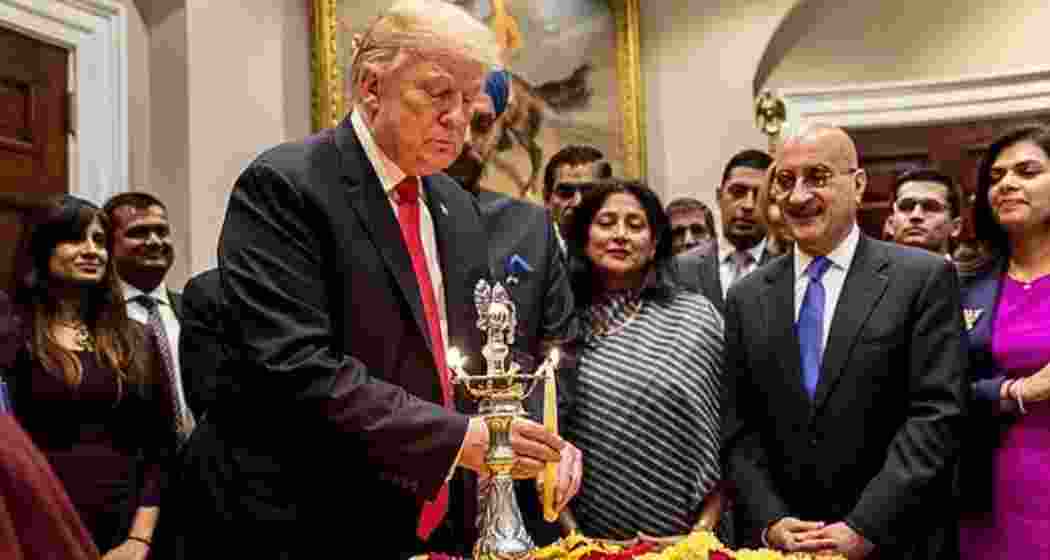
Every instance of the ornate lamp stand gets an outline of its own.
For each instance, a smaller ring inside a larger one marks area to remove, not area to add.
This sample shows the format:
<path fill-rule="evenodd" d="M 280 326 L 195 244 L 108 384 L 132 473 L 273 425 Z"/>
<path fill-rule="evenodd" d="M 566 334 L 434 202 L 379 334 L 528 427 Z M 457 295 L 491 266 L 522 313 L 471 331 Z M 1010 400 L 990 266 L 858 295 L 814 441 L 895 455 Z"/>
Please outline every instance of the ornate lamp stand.
<path fill-rule="evenodd" d="M 474 560 L 513 560 L 524 558 L 535 546 L 527 532 L 516 500 L 511 472 L 515 462 L 515 453 L 510 444 L 510 427 L 514 418 L 525 414 L 522 404 L 539 382 L 554 374 L 559 360 L 558 352 L 554 349 L 534 373 L 522 373 L 519 365 L 509 358 L 516 325 L 516 308 L 504 287 L 498 283 L 491 287 L 483 278 L 475 288 L 475 301 L 479 316 L 477 327 L 486 334 L 486 342 L 481 351 L 486 363 L 485 374 L 469 375 L 465 369 L 466 359 L 457 349 L 450 349 L 448 359 L 454 383 L 463 385 L 468 395 L 479 402 L 479 413 L 488 427 L 491 440 L 485 461 L 491 476 L 491 493 L 481 508 L 481 534 L 473 552 Z"/>

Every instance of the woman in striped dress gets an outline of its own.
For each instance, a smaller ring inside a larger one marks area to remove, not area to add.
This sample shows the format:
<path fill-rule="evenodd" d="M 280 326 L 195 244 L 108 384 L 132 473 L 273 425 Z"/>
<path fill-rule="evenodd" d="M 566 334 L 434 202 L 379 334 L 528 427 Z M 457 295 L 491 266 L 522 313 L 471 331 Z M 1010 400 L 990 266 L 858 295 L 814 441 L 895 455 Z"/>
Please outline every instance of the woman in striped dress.
<path fill-rule="evenodd" d="M 639 182 L 616 181 L 594 188 L 574 210 L 569 239 L 570 273 L 583 332 L 578 344 L 577 380 L 571 409 L 566 414 L 565 435 L 584 453 L 583 485 L 571 505 L 581 532 L 590 537 L 622 539 L 635 537 L 640 532 L 653 536 L 672 536 L 714 526 L 720 509 L 718 446 L 724 344 L 722 319 L 711 302 L 695 292 L 679 290 L 674 280 L 669 221 L 656 194 Z"/>

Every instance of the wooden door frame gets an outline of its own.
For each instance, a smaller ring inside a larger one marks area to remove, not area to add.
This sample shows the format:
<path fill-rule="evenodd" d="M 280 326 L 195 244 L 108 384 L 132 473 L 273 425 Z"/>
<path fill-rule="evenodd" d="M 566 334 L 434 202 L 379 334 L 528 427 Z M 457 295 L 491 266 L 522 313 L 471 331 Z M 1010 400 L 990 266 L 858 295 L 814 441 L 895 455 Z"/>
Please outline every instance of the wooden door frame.
<path fill-rule="evenodd" d="M 789 133 L 808 123 L 816 122 L 857 129 L 925 125 L 1023 116 L 1030 113 L 1045 112 L 1050 105 L 1050 66 L 1006 72 L 974 75 L 940 80 L 886 82 L 830 87 L 783 88 L 774 92 L 784 101 L 787 119 L 785 129 Z"/>
<path fill-rule="evenodd" d="M 114 194 L 128 190 L 129 173 L 128 118 L 127 19 L 124 6 L 111 0 L 0 0 L 0 25 L 26 35 L 70 50 L 70 88 L 77 107 L 72 116 L 75 133 L 70 138 L 69 165 L 70 191 L 100 204 Z"/>

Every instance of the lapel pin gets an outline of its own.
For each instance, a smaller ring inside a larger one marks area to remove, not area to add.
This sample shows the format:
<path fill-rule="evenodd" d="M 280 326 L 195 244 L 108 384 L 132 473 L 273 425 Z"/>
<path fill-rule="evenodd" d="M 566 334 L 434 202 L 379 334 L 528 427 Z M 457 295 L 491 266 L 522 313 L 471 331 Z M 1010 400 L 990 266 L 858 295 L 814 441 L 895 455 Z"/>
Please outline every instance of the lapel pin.
<path fill-rule="evenodd" d="M 448 212 L 447 208 L 444 203 L 440 203 L 440 208 L 442 213 L 446 216 L 448 216 Z"/>
<path fill-rule="evenodd" d="M 526 259 L 515 253 L 508 258 L 505 265 L 505 273 L 508 285 L 516 285 L 519 281 L 519 275 L 523 275 L 533 271 L 532 267 L 529 264 Z"/>
<path fill-rule="evenodd" d="M 979 319 L 983 312 L 983 309 L 977 308 L 964 308 L 964 319 L 967 332 L 972 330 Z"/>

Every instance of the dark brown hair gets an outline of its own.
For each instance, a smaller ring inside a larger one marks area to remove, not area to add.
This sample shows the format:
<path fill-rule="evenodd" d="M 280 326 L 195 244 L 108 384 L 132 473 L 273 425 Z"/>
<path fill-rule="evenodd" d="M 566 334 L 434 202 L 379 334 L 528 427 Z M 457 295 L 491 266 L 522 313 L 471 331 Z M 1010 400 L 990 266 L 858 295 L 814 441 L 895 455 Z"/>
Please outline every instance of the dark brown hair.
<path fill-rule="evenodd" d="M 913 182 L 930 182 L 937 183 L 945 187 L 947 195 L 946 198 L 948 203 L 950 216 L 953 218 L 959 217 L 961 210 L 961 196 L 958 188 L 954 181 L 949 176 L 934 169 L 924 167 L 907 171 L 902 173 L 895 178 L 893 190 L 893 197 L 895 202 L 900 188 L 904 183 Z"/>
<path fill-rule="evenodd" d="M 975 233 L 978 239 L 988 242 L 999 255 L 1005 256 L 1009 254 L 1009 240 L 1006 232 L 996 220 L 989 201 L 989 194 L 993 184 L 991 177 L 991 169 L 1001 153 L 1006 149 L 1021 142 L 1030 142 L 1040 147 L 1049 158 L 1050 156 L 1050 126 L 1038 123 L 1021 126 L 1006 133 L 990 145 L 978 169 L 974 206 Z"/>
<path fill-rule="evenodd" d="M 51 289 L 56 280 L 50 275 L 49 261 L 58 245 L 63 242 L 83 240 L 90 223 L 97 218 L 105 231 L 107 251 L 112 255 L 113 237 L 111 226 L 105 213 L 91 202 L 66 194 L 30 219 L 28 227 L 21 240 L 16 271 L 15 302 L 28 320 L 29 351 L 48 371 L 63 379 L 71 386 L 78 386 L 82 379 L 82 365 L 76 354 L 60 346 L 50 333 L 61 303 L 55 296 L 69 291 Z M 111 255 L 106 264 L 102 280 L 97 284 L 83 288 L 81 317 L 95 341 L 95 350 L 100 362 L 114 369 L 121 387 L 131 383 L 139 384 L 151 381 L 142 331 L 133 326 L 127 316 L 124 300 Z"/>
<path fill-rule="evenodd" d="M 544 171 L 544 180 L 543 201 L 549 201 L 554 189 L 557 171 L 561 166 L 577 166 L 596 162 L 600 162 L 595 172 L 595 179 L 600 180 L 610 178 L 612 174 L 611 166 L 606 162 L 600 160 L 604 160 L 604 154 L 596 148 L 584 145 L 568 145 L 554 154 L 547 164 Z"/>
<path fill-rule="evenodd" d="M 614 194 L 625 193 L 634 196 L 645 211 L 655 248 L 653 260 L 641 292 L 642 297 L 661 299 L 669 297 L 677 290 L 677 266 L 672 254 L 672 244 L 669 219 L 657 194 L 640 181 L 613 179 L 604 182 L 586 194 L 571 215 L 571 221 L 567 242 L 570 281 L 577 309 L 584 308 L 591 304 L 598 294 L 594 293 L 594 268 L 585 251 L 590 235 L 590 226 L 608 198 Z"/>

